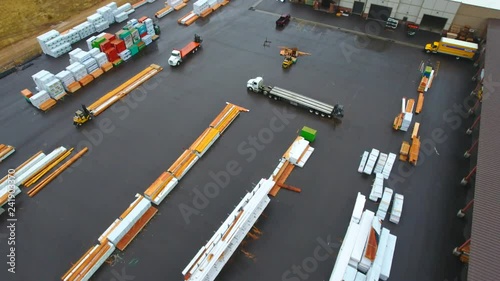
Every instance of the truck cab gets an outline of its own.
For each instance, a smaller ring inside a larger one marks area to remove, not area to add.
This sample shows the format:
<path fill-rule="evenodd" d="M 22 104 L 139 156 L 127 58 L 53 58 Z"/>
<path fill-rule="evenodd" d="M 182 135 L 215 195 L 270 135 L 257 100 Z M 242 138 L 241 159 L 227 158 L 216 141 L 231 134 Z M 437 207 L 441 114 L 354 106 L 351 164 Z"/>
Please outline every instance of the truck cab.
<path fill-rule="evenodd" d="M 271 88 L 264 85 L 262 77 L 258 77 L 248 80 L 247 84 L 247 88 L 249 91 L 258 92 L 263 92 L 264 95 L 266 95 L 270 92 Z"/>
<path fill-rule="evenodd" d="M 426 44 L 425 49 L 426 53 L 437 53 L 437 52 L 439 48 L 439 44 L 441 43 L 437 42 L 433 42 L 433 43 Z"/>
<path fill-rule="evenodd" d="M 170 66 L 176 66 L 180 64 L 182 60 L 181 52 L 178 50 L 173 50 L 169 59 L 168 62 Z"/>

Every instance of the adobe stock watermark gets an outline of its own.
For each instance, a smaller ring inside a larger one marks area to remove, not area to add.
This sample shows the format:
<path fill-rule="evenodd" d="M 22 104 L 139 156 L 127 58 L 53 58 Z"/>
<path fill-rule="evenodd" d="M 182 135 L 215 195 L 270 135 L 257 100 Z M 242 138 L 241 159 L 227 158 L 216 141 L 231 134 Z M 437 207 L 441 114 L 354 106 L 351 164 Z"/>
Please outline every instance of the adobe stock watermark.
<path fill-rule="evenodd" d="M 212 180 L 204 185 L 202 189 L 194 188 L 192 200 L 191 204 L 182 203 L 178 205 L 179 210 L 186 224 L 189 224 L 191 221 L 190 217 L 194 215 L 200 215 L 202 210 L 209 206 L 210 200 L 219 196 L 221 190 L 227 187 L 230 183 L 232 178 L 240 175 L 243 169 L 237 160 L 231 160 L 226 163 L 225 169 L 217 172 L 209 171 L 209 175 Z M 239 155 L 245 157 L 245 161 L 248 163 L 252 162 L 257 156 L 259 152 L 263 152 L 268 144 L 274 141 L 275 135 L 283 131 L 297 115 L 293 113 L 288 112 L 286 108 L 281 110 L 273 108 L 274 115 L 269 120 L 268 126 L 260 129 L 256 135 L 249 135 L 247 140 L 241 142 L 237 147 L 237 151 Z"/>
<path fill-rule="evenodd" d="M 303 259 L 299 265 L 294 264 L 287 270 L 281 275 L 281 281 L 299 281 L 308 280 L 311 274 L 316 271 L 321 263 L 326 261 L 333 257 L 340 250 L 341 244 L 337 242 L 331 242 L 331 235 L 327 235 L 326 240 L 320 237 L 316 238 L 317 245 L 312 252 L 312 255 L 307 257 Z"/>
<path fill-rule="evenodd" d="M 442 117 L 444 122 L 451 128 L 452 132 L 462 128 L 463 122 L 471 117 L 469 110 L 476 104 L 477 98 L 473 96 L 468 95 L 461 104 L 454 104 L 449 108 L 443 112 Z M 443 128 L 437 127 L 432 130 L 429 136 L 422 137 L 417 167 L 422 165 L 428 158 L 434 155 L 439 155 L 438 146 L 444 144 L 450 137 Z M 398 161 L 396 173 L 392 173 L 388 181 L 391 186 L 396 187 L 396 184 L 405 182 L 415 171 L 415 167 L 411 167 L 404 162 Z M 498 90 L 500 86 L 500 82 L 493 81 L 493 77 L 490 75 L 484 79 L 484 86 L 485 90 L 482 98 L 482 102 L 486 102 L 494 94 L 498 94 Z"/>
<path fill-rule="evenodd" d="M 160 71 L 160 72 L 135 89 L 124 98 L 109 108 L 116 116 L 117 114 L 120 121 L 124 121 L 131 115 L 132 111 L 138 108 L 149 96 L 150 92 L 158 88 L 170 74 L 166 72 Z M 88 151 L 85 156 L 81 158 L 68 168 L 65 172 L 67 173 L 71 173 L 81 164 L 83 159 L 92 153 L 93 149 L 103 143 L 105 136 L 113 133 L 117 128 L 111 119 L 102 115 L 94 119 L 92 122 L 97 125 L 92 128 L 82 128 L 81 134 L 85 137 L 77 143 L 76 150 L 79 151 L 88 146 Z M 64 180 L 63 173 L 58 178 L 60 183 Z"/>

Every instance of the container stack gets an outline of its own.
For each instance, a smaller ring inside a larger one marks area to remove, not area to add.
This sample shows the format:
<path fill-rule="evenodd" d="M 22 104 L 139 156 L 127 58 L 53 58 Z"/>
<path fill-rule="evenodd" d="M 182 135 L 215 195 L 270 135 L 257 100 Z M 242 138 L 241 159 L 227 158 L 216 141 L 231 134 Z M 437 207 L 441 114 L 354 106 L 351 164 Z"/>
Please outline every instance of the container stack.
<path fill-rule="evenodd" d="M 58 57 L 70 51 L 71 51 L 71 43 L 67 42 L 68 38 L 67 36 L 62 36 L 57 30 L 52 30 L 42 35 L 37 37 L 37 39 L 44 53 L 53 57 Z"/>
<path fill-rule="evenodd" d="M 81 40 L 81 38 L 78 32 L 79 31 L 73 30 L 75 29 L 71 29 L 61 34 L 61 35 L 67 43 L 72 44 L 73 44 Z"/>
<path fill-rule="evenodd" d="M 96 32 L 94 25 L 93 26 L 90 22 L 86 21 L 81 24 L 74 27 L 73 29 L 77 31 L 78 32 L 81 39 L 87 38 Z"/>
<path fill-rule="evenodd" d="M 48 53 L 50 49 L 47 45 L 46 43 L 59 36 L 60 36 L 60 33 L 59 32 L 55 30 L 52 30 L 48 32 L 37 37 L 37 40 L 41 47 L 43 52 L 46 54 Z"/>
<path fill-rule="evenodd" d="M 97 13 L 103 16 L 103 17 L 107 22 L 108 24 L 112 24 L 116 21 L 115 20 L 113 13 L 113 11 L 110 7 L 104 6 L 106 7 L 102 7 L 98 9 L 97 8 Z"/>
<path fill-rule="evenodd" d="M 46 91 L 43 90 L 34 95 L 29 99 L 32 105 L 39 109 L 44 110 L 45 110 L 53 106 L 56 102 L 50 96 Z"/>
<path fill-rule="evenodd" d="M 86 70 L 84 65 L 78 62 L 74 62 L 65 69 L 71 72 L 76 81 L 80 81 L 81 80 L 88 74 Z"/>
<path fill-rule="evenodd" d="M 87 17 L 87 21 L 93 25 L 95 29 L 95 32 L 101 32 L 108 28 L 109 28 L 109 23 L 101 14 L 97 13 Z"/>
<path fill-rule="evenodd" d="M 149 18 L 145 20 L 144 23 L 146 27 L 146 32 L 147 30 L 148 35 L 153 36 L 155 35 L 154 25 L 153 24 L 153 20 Z"/>
<path fill-rule="evenodd" d="M 72 73 L 67 70 L 63 70 L 55 75 L 57 79 L 59 79 L 61 82 L 64 88 L 64 89 L 68 90 L 70 89 L 70 85 L 77 81 L 75 79 Z"/>
<path fill-rule="evenodd" d="M 209 4 L 207 0 L 199 0 L 194 3 L 193 4 L 193 11 L 196 15 L 200 16 L 203 12 L 209 8 L 210 8 Z"/>

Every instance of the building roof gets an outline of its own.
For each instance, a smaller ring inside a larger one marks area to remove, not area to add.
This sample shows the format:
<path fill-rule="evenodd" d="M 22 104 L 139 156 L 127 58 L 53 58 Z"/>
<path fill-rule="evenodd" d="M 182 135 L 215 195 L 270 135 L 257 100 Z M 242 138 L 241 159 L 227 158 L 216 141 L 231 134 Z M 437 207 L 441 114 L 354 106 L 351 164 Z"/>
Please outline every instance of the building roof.
<path fill-rule="evenodd" d="M 500 10 L 500 1 L 496 0 L 453 0 L 451 1 L 460 2 L 464 4 L 475 6 L 491 9 L 493 9 Z"/>
<path fill-rule="evenodd" d="M 500 275 L 500 268 L 497 264 L 500 260 L 500 166 L 500 109 L 500 74 L 500 23 L 500 19 L 490 19 L 488 22 L 484 74 L 483 88 L 484 86 L 479 137 L 477 166 L 475 190 L 475 199 L 473 211 L 471 241 L 471 250 L 469 260 L 468 281 L 477 281 L 497 280 Z"/>

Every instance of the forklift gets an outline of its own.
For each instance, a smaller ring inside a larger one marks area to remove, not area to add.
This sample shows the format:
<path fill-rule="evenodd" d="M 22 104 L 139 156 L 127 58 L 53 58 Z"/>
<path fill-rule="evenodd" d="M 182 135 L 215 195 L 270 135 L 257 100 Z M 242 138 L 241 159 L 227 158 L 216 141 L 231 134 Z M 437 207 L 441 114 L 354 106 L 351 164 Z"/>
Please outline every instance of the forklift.
<path fill-rule="evenodd" d="M 75 112 L 75 116 L 73 118 L 73 123 L 76 127 L 80 127 L 81 126 L 88 121 L 93 119 L 94 115 L 86 106 L 82 104 L 82 110 L 78 110 Z"/>

